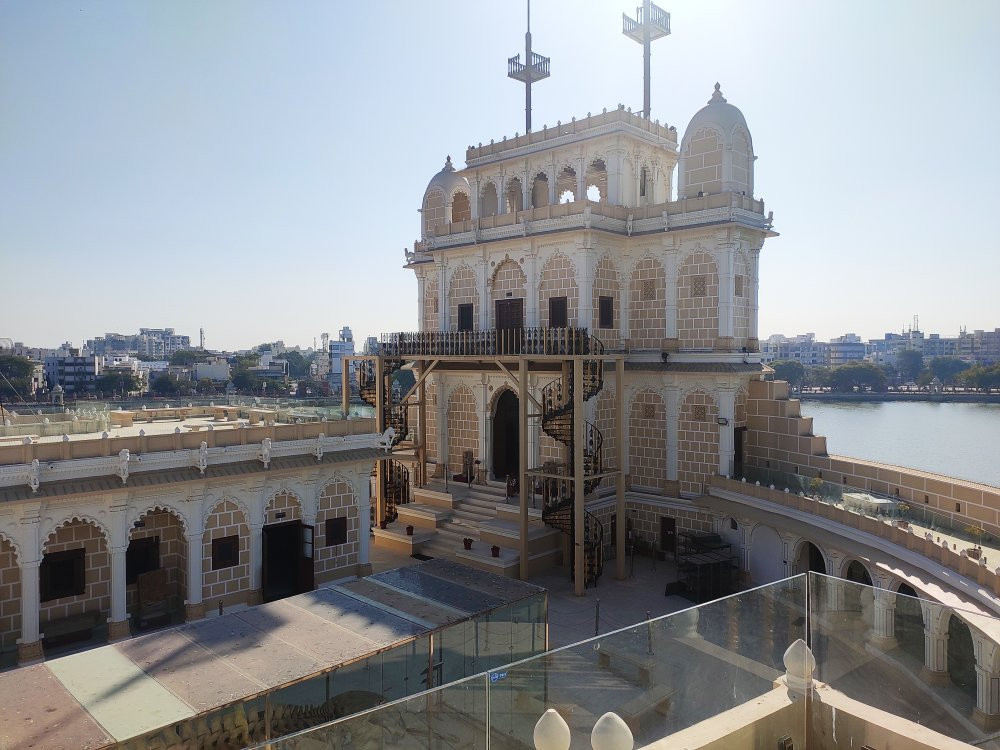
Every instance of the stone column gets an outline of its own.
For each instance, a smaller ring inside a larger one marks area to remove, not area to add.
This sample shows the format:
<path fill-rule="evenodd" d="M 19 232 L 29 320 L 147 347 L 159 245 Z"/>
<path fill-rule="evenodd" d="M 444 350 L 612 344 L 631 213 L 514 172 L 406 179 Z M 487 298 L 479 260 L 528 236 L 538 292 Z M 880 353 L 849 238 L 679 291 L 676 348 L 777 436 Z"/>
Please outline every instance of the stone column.
<path fill-rule="evenodd" d="M 897 646 L 894 630 L 894 618 L 896 594 L 888 589 L 882 587 L 874 589 L 874 619 L 871 634 L 871 642 L 877 648 L 883 651 L 889 651 Z"/>
<path fill-rule="evenodd" d="M 669 249 L 664 258 L 665 278 L 665 331 L 664 335 L 667 340 L 667 348 L 676 351 L 678 335 L 678 313 L 677 252 Z"/>
<path fill-rule="evenodd" d="M 486 330 L 490 328 L 490 321 L 491 305 L 489 283 L 490 271 L 487 259 L 485 257 L 475 264 L 479 297 L 479 319 L 478 324 L 479 330 Z"/>
<path fill-rule="evenodd" d="M 204 531 L 194 531 L 186 536 L 186 565 L 187 569 L 186 580 L 185 621 L 190 621 L 200 619 L 204 616 L 203 593 L 203 571 Z"/>
<path fill-rule="evenodd" d="M 112 642 L 130 637 L 129 618 L 126 608 L 126 555 L 129 533 L 126 527 L 126 505 L 111 507 L 110 522 L 111 537 L 108 541 L 110 546 L 111 610 L 108 622 L 108 641 Z"/>
<path fill-rule="evenodd" d="M 417 291 L 418 327 L 418 331 L 426 331 L 424 310 L 425 288 L 426 279 L 422 273 L 417 276 Z M 329 350 L 323 354 L 329 357 Z"/>
<path fill-rule="evenodd" d="M 595 263 L 594 252 L 592 248 L 586 247 L 577 252 L 577 275 L 578 297 L 577 326 L 589 329 L 593 328 L 593 290 L 595 274 Z"/>
<path fill-rule="evenodd" d="M 973 638 L 976 664 L 975 665 L 977 689 L 976 704 L 972 717 L 977 726 L 988 732 L 993 732 L 1000 727 L 1000 667 L 996 663 L 998 644 L 973 630 Z"/>
<path fill-rule="evenodd" d="M 539 326 L 539 320 L 538 299 L 539 295 L 537 271 L 537 253 L 530 250 L 526 251 L 524 267 L 526 278 L 526 295 L 525 326 L 531 328 Z"/>
<path fill-rule="evenodd" d="M 21 593 L 21 637 L 17 640 L 18 650 L 18 661 L 20 665 L 30 664 L 44 659 L 39 626 L 40 596 L 39 569 L 42 557 L 42 540 L 40 536 L 40 502 L 32 505 L 20 519 L 20 533 L 21 549 L 18 557 L 20 571 Z"/>
<path fill-rule="evenodd" d="M 262 557 L 262 531 L 263 523 L 257 518 L 252 518 L 249 524 L 250 576 L 250 590 L 247 596 L 247 604 L 258 604 L 262 602 L 262 568 L 263 564 Z"/>
<path fill-rule="evenodd" d="M 947 648 L 948 635 L 947 628 L 947 620 L 950 613 L 941 606 L 921 601 L 922 618 L 924 623 L 924 638 L 925 642 L 924 663 L 920 676 L 923 681 L 930 685 L 939 686 L 949 685 L 951 680 L 948 671 Z"/>
<path fill-rule="evenodd" d="M 359 519 L 358 532 L 358 554 L 357 575 L 361 576 L 368 575 L 373 571 L 370 558 L 370 551 L 371 533 L 369 520 L 370 510 L 370 484 L 367 475 L 354 473 L 348 477 L 351 486 L 356 498 Z"/>
<path fill-rule="evenodd" d="M 735 399 L 736 391 L 732 388 L 719 388 L 716 393 L 719 410 L 719 417 L 727 420 L 725 425 L 719 424 L 718 471 L 724 476 L 731 476 L 732 472 L 735 453 L 734 443 L 735 415 Z"/>
<path fill-rule="evenodd" d="M 506 198 L 506 193 L 504 176 L 500 174 L 497 179 L 498 188 L 497 189 L 497 206 L 496 215 L 499 216 L 507 213 Z"/>
<path fill-rule="evenodd" d="M 723 243 L 717 255 L 718 265 L 719 305 L 718 314 L 718 330 L 717 335 L 720 340 L 716 348 L 729 349 L 733 348 L 734 317 L 733 313 L 734 285 L 734 268 L 735 246 L 731 243 Z"/>
<path fill-rule="evenodd" d="M 436 381 L 436 426 L 437 458 L 438 462 L 434 474 L 438 478 L 445 478 L 444 467 L 448 460 L 447 389 L 447 383 L 446 378 L 435 371 Z"/>
<path fill-rule="evenodd" d="M 549 201 L 549 205 L 555 205 L 558 199 L 556 182 L 558 177 L 554 164 L 549 171 L 548 177 Z"/>
<path fill-rule="evenodd" d="M 620 281 L 620 348 L 625 349 L 630 335 L 630 275 L 628 272 L 628 267 L 630 263 L 630 259 L 622 258 L 622 271 Z"/>
<path fill-rule="evenodd" d="M 448 304 L 447 295 L 447 276 L 445 263 L 441 260 L 436 261 L 436 268 L 438 275 L 438 330 L 442 331 L 446 331 L 448 322 L 447 317 Z"/>
<path fill-rule="evenodd" d="M 608 195 L 607 200 L 609 205 L 622 205 L 621 182 L 621 174 L 622 152 L 619 148 L 609 150 L 606 164 L 608 181 L 607 186 Z"/>
<path fill-rule="evenodd" d="M 478 456 L 473 457 L 482 461 L 482 466 L 491 468 L 490 452 L 492 416 L 489 412 L 489 394 L 488 379 L 485 375 L 481 377 L 481 398 L 478 419 L 479 439 Z"/>
<path fill-rule="evenodd" d="M 750 351 L 757 351 L 759 347 L 758 320 L 759 306 L 758 300 L 759 282 L 759 249 L 751 250 L 748 284 L 749 289 L 745 291 L 750 297 L 748 328 L 748 336 L 749 340 L 747 346 Z"/>
<path fill-rule="evenodd" d="M 680 389 L 675 386 L 666 386 L 665 391 L 666 443 L 666 480 L 676 482 L 678 479 L 678 437 L 680 398 Z"/>
<path fill-rule="evenodd" d="M 470 186 L 472 189 L 472 195 L 470 195 L 470 211 L 471 219 L 474 221 L 478 220 L 479 216 L 479 205 L 482 187 L 478 174 L 474 179 L 470 180 Z"/>

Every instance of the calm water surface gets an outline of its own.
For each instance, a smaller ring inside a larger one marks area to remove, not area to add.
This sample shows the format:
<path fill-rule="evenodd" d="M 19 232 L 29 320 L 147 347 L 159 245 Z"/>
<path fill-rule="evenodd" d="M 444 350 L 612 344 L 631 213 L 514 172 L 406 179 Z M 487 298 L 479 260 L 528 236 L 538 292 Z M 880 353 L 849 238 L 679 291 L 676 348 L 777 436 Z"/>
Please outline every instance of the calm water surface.
<path fill-rule="evenodd" d="M 803 401 L 801 405 L 802 415 L 814 417 L 814 434 L 827 436 L 827 452 L 851 457 L 871 459 L 1000 486 L 1000 404 L 905 402 L 868 403 Z"/>

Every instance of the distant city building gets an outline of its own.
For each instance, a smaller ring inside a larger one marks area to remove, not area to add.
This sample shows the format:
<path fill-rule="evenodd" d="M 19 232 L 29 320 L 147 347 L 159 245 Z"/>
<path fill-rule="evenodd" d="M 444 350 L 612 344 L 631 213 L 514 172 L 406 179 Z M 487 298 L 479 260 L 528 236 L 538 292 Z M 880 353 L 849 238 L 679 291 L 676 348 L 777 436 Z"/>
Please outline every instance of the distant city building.
<path fill-rule="evenodd" d="M 354 338 L 350 327 L 344 326 L 340 331 L 337 340 L 329 340 L 329 380 L 334 387 L 338 388 L 342 382 L 342 378 L 344 365 L 343 361 L 344 357 L 353 356 L 355 352 Z M 353 383 L 354 368 L 353 362 L 350 366 L 351 370 L 349 374 Z"/>
<path fill-rule="evenodd" d="M 761 342 L 761 359 L 766 365 L 776 360 L 788 360 L 800 362 L 803 366 L 810 367 L 828 364 L 828 345 L 822 342 L 816 342 L 814 333 L 808 333 L 789 338 L 781 334 L 772 335 L 765 341 Z"/>
<path fill-rule="evenodd" d="M 861 361 L 865 359 L 867 351 L 867 346 L 857 334 L 849 333 L 842 336 L 834 338 L 827 344 L 828 358 L 827 363 L 832 366 L 837 366 L 854 361 Z"/>
<path fill-rule="evenodd" d="M 210 379 L 214 382 L 220 382 L 225 383 L 230 379 L 231 369 L 227 360 L 223 357 L 218 357 L 205 362 L 194 364 L 194 380 Z"/>
<path fill-rule="evenodd" d="M 128 334 L 110 333 L 88 340 L 85 344 L 86 349 L 99 356 L 114 353 L 129 353 L 169 358 L 174 352 L 191 348 L 190 336 L 176 334 L 173 328 L 140 328 L 138 334 Z"/>
<path fill-rule="evenodd" d="M 64 355 L 53 355 L 45 358 L 44 363 L 45 374 L 50 388 L 60 385 L 66 395 L 94 392 L 96 385 L 96 379 L 99 373 L 99 358 L 95 355 L 82 354 L 79 349 L 72 349 Z"/>

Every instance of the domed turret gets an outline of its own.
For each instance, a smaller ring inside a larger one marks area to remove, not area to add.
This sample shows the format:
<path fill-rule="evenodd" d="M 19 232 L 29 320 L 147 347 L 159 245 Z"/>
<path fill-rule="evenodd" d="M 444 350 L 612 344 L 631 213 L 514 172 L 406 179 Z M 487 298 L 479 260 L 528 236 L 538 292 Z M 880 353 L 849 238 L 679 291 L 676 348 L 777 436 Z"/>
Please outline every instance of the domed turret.
<path fill-rule="evenodd" d="M 449 155 L 443 169 L 432 178 L 425 191 L 422 204 L 423 224 L 423 238 L 433 234 L 436 228 L 452 222 L 466 221 L 471 219 L 470 186 L 467 180 L 456 172 Z"/>
<path fill-rule="evenodd" d="M 738 108 L 728 103 L 720 89 L 720 84 L 716 82 L 714 92 L 707 105 L 697 112 L 691 120 L 681 142 L 678 177 L 678 198 L 688 198 L 723 192 L 738 192 L 753 196 L 753 165 L 755 158 L 750 134 L 744 116 Z"/>

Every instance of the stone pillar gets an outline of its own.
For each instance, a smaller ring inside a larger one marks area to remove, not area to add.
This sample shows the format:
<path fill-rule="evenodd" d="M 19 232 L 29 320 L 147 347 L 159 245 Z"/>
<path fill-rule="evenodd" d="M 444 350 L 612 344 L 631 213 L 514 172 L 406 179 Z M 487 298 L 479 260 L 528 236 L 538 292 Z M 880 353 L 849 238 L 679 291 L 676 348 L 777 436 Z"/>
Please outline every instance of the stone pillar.
<path fill-rule="evenodd" d="M 717 254 L 718 264 L 719 305 L 718 314 L 718 330 L 717 334 L 720 340 L 717 348 L 724 349 L 733 349 L 734 315 L 734 270 L 735 248 L 734 243 L 724 243 Z"/>
<path fill-rule="evenodd" d="M 558 177 L 554 164 L 548 174 L 549 205 L 555 205 L 558 199 L 556 182 Z"/>
<path fill-rule="evenodd" d="M 349 481 L 356 498 L 359 519 L 358 532 L 358 553 L 357 576 L 369 575 L 372 571 L 370 552 L 371 532 L 369 519 L 371 498 L 370 497 L 370 483 L 367 474 L 353 474 L 349 476 Z"/>
<path fill-rule="evenodd" d="M 972 717 L 977 726 L 988 732 L 992 732 L 1000 728 L 1000 665 L 996 664 L 998 644 L 973 630 L 973 638 L 976 664 L 975 665 L 977 689 L 976 704 Z"/>
<path fill-rule="evenodd" d="M 482 185 L 478 175 L 472 180 L 470 180 L 470 186 L 472 189 L 472 195 L 470 195 L 470 211 L 471 219 L 474 221 L 478 220 L 479 216 L 479 206 L 481 195 Z"/>
<path fill-rule="evenodd" d="M 622 151 L 618 149 L 611 149 L 608 153 L 608 158 L 606 163 L 607 175 L 607 201 L 609 205 L 622 205 L 621 182 L 621 173 Z"/>
<path fill-rule="evenodd" d="M 507 213 L 506 198 L 506 190 L 504 186 L 505 181 L 503 175 L 499 175 L 497 179 L 498 188 L 497 189 L 497 206 L 496 215 L 499 216 Z"/>
<path fill-rule="evenodd" d="M 38 559 L 20 561 L 21 597 L 21 636 L 18 640 L 18 661 L 21 666 L 44 659 L 39 629 L 40 587 L 39 580 L 40 552 L 36 549 L 31 551 L 25 550 L 23 554 L 34 554 Z"/>
<path fill-rule="evenodd" d="M 581 158 L 578 162 L 577 171 L 577 179 L 576 200 L 586 200 L 586 165 L 584 159 Z"/>
<path fill-rule="evenodd" d="M 758 318 L 759 308 L 758 298 L 759 284 L 759 248 L 751 251 L 748 283 L 749 291 L 745 291 L 750 297 L 748 328 L 748 341 L 747 345 L 750 352 L 759 350 Z"/>
<path fill-rule="evenodd" d="M 521 172 L 522 196 L 522 207 L 524 210 L 528 210 L 533 207 L 532 204 L 531 176 L 526 172 Z"/>
<path fill-rule="evenodd" d="M 716 393 L 719 410 L 719 417 L 727 420 L 725 425 L 719 424 L 718 470 L 720 474 L 727 477 L 732 475 L 735 452 L 734 443 L 735 415 L 735 399 L 736 391 L 732 388 L 719 388 Z"/>
<path fill-rule="evenodd" d="M 622 264 L 622 269 L 620 285 L 620 348 L 624 350 L 630 335 L 630 276 L 627 272 L 628 259 L 623 257 Z"/>
<path fill-rule="evenodd" d="M 527 297 L 525 315 L 525 326 L 531 328 L 538 327 L 539 321 L 538 299 L 537 252 L 526 251 L 524 269 L 527 281 L 526 286 L 526 293 Z"/>
<path fill-rule="evenodd" d="M 196 531 L 186 536 L 187 573 L 186 578 L 185 622 L 200 619 L 204 616 L 203 593 L 203 571 L 204 531 Z"/>
<path fill-rule="evenodd" d="M 668 347 L 676 350 L 678 335 L 678 286 L 677 253 L 671 250 L 667 252 L 663 259 L 665 271 L 665 337 L 668 341 Z M 669 344 L 670 340 L 674 341 L 671 347 Z"/>
<path fill-rule="evenodd" d="M 578 312 L 576 326 L 589 329 L 593 328 L 593 290 L 595 274 L 595 263 L 594 252 L 592 248 L 582 248 L 577 254 Z"/>
<path fill-rule="evenodd" d="M 478 451 L 479 455 L 474 457 L 482 462 L 481 466 L 491 468 L 490 450 L 492 431 L 492 416 L 489 412 L 489 390 L 487 378 L 484 374 L 481 378 L 481 405 L 478 416 L 479 444 Z"/>
<path fill-rule="evenodd" d="M 949 685 L 951 681 L 948 671 L 947 652 L 947 643 L 948 639 L 947 624 L 949 612 L 939 605 L 921 601 L 922 618 L 924 623 L 925 648 L 924 653 L 924 664 L 920 675 L 922 680 L 930 685 L 939 686 Z"/>
<path fill-rule="evenodd" d="M 113 642 L 130 636 L 129 617 L 126 608 L 126 555 L 129 534 L 126 517 L 127 505 L 111 507 L 110 522 L 111 537 L 108 541 L 110 548 L 110 567 L 111 609 L 108 621 L 108 641 Z"/>
<path fill-rule="evenodd" d="M 448 322 L 447 317 L 448 304 L 447 295 L 447 288 L 446 284 L 447 280 L 446 266 L 443 260 L 438 260 L 435 265 L 438 276 L 438 331 L 444 331 L 448 330 L 447 326 Z"/>
<path fill-rule="evenodd" d="M 666 443 L 666 480 L 676 482 L 678 479 L 678 437 L 680 398 L 680 389 L 675 386 L 666 386 L 665 391 Z"/>
<path fill-rule="evenodd" d="M 250 537 L 249 541 L 250 559 L 250 590 L 247 597 L 247 604 L 258 604 L 262 602 L 262 569 L 263 565 L 262 556 L 262 531 L 263 523 L 255 518 L 250 520 L 249 527 Z"/>
<path fill-rule="evenodd" d="M 490 326 L 491 302 L 489 285 L 490 271 L 487 259 L 485 257 L 476 264 L 477 283 L 479 292 L 479 320 L 478 322 L 479 330 L 488 330 Z"/>
<path fill-rule="evenodd" d="M 424 309 L 425 289 L 426 277 L 422 274 L 417 275 L 417 291 L 418 331 L 426 331 Z M 329 348 L 323 355 L 329 358 Z"/>
<path fill-rule="evenodd" d="M 874 589 L 874 617 L 870 640 L 875 647 L 883 651 L 889 651 L 897 646 L 894 631 L 894 618 L 896 594 L 888 589 L 881 587 Z"/>
<path fill-rule="evenodd" d="M 445 477 L 444 467 L 448 460 L 447 389 L 446 377 L 438 375 L 437 370 L 435 373 L 437 381 L 436 390 L 436 432 L 438 465 L 434 475 L 441 479 Z"/>

